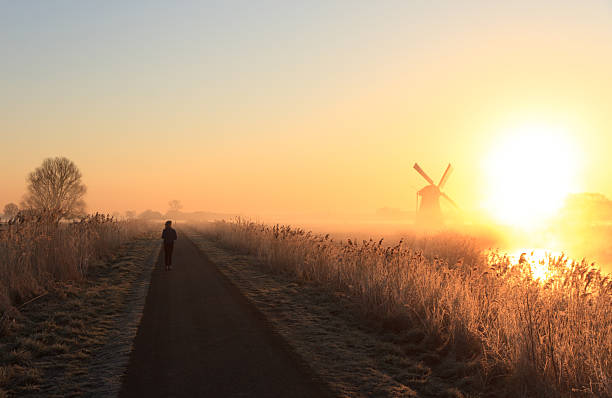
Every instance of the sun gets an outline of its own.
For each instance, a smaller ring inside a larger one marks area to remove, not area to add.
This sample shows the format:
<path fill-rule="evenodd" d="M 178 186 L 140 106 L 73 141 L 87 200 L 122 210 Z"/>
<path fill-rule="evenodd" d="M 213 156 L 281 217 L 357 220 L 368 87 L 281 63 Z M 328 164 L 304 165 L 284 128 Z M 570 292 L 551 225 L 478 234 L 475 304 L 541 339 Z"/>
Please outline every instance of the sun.
<path fill-rule="evenodd" d="M 542 124 L 529 124 L 507 130 L 489 151 L 483 164 L 486 180 L 484 207 L 494 219 L 503 224 L 521 227 L 532 227 L 538 225 L 556 214 L 562 206 L 567 195 L 577 189 L 578 152 L 570 134 L 566 129 Z"/>

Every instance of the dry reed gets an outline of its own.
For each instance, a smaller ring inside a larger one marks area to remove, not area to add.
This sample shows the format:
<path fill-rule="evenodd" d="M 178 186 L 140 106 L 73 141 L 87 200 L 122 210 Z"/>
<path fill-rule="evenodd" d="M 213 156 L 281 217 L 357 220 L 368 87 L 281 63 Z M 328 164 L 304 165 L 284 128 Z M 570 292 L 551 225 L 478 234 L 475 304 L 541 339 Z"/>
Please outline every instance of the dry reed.
<path fill-rule="evenodd" d="M 359 301 L 365 314 L 398 325 L 418 325 L 429 334 L 449 343 L 455 355 L 480 362 L 482 383 L 485 387 L 502 379 L 513 382 L 520 395 L 557 396 L 591 395 L 612 396 L 612 279 L 585 262 L 571 262 L 564 258 L 548 258 L 549 276 L 545 281 L 534 280 L 530 263 L 523 261 L 514 263 L 507 257 L 491 251 L 483 255 L 467 237 L 448 235 L 420 239 L 414 238 L 389 247 L 380 241 L 340 242 L 288 226 L 269 226 L 239 219 L 234 222 L 216 222 L 213 231 L 222 244 L 228 247 L 255 255 L 267 266 L 305 280 L 314 281 L 336 291 L 342 291 Z"/>
<path fill-rule="evenodd" d="M 93 260 L 112 253 L 119 245 L 142 231 L 143 225 L 133 220 L 117 221 L 106 215 L 96 214 L 85 217 L 78 222 L 68 223 L 43 222 L 34 220 L 25 220 L 9 225 L 3 225 L 0 231 L 0 312 L 3 312 L 45 291 L 56 281 L 75 279 L 80 279 L 86 276 L 89 266 Z"/>

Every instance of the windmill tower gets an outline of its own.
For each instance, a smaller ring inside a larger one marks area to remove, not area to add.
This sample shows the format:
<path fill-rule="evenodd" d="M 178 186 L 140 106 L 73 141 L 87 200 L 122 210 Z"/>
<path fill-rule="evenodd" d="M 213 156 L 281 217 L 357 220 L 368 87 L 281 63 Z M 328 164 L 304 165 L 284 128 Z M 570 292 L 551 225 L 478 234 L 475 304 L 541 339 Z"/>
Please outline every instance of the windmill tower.
<path fill-rule="evenodd" d="M 417 215 L 416 220 L 418 225 L 430 228 L 435 228 L 443 225 L 443 218 L 439 200 L 441 196 L 445 198 L 455 208 L 459 209 L 455 202 L 447 195 L 441 191 L 448 179 L 452 171 L 451 165 L 449 164 L 440 181 L 437 185 L 434 182 L 422 169 L 416 162 L 414 168 L 429 184 L 417 192 Z"/>

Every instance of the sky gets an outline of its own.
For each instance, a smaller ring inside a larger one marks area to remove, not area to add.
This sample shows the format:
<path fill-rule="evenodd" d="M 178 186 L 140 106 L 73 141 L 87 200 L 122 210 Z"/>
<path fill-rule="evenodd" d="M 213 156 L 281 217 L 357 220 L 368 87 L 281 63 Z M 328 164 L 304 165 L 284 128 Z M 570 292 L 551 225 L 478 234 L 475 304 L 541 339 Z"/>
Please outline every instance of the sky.
<path fill-rule="evenodd" d="M 19 202 L 26 189 L 25 177 L 47 157 L 66 156 L 78 165 L 88 188 L 87 203 L 90 211 L 166 210 L 169 199 L 179 199 L 187 211 L 204 210 L 253 214 L 330 216 L 340 214 L 369 214 L 384 206 L 406 210 L 415 208 L 415 192 L 427 183 L 411 168 L 416 161 L 436 182 L 450 161 L 455 169 L 444 189 L 463 209 L 515 213 L 495 207 L 513 192 L 524 190 L 544 199 L 552 189 L 557 196 L 571 192 L 598 192 L 612 198 L 609 151 L 612 147 L 612 11 L 611 1 L 330 1 L 176 1 L 56 1 L 0 2 L 0 203 Z M 536 176 L 549 184 L 537 185 Z"/>

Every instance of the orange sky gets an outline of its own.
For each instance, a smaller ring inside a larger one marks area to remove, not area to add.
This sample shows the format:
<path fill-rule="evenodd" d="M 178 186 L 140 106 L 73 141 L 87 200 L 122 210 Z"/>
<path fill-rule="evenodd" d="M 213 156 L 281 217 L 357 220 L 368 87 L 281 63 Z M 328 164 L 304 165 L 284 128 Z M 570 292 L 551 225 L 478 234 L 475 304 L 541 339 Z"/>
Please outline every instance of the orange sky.
<path fill-rule="evenodd" d="M 612 143 L 612 6 L 605 2 L 543 2 L 536 7 L 527 2 L 493 7 L 487 2 L 469 1 L 425 4 L 329 2 L 307 6 L 266 3 L 257 9 L 247 2 L 231 2 L 225 6 L 188 3 L 171 8 L 157 2 L 145 10 L 112 2 L 104 9 L 74 3 L 11 5 L 0 19 L 0 50 L 6 57 L 0 68 L 6 88 L 0 94 L 0 129 L 3 152 L 0 158 L 0 205 L 22 198 L 26 175 L 49 156 L 67 156 L 81 168 L 89 191 L 86 199 L 90 210 L 166 210 L 169 199 L 180 199 L 187 210 L 206 210 L 252 214 L 302 214 L 309 215 L 370 214 L 384 206 L 414 210 L 415 192 L 425 184 L 411 166 L 416 161 L 437 181 L 449 161 L 456 167 L 445 189 L 465 210 L 483 209 L 495 177 L 487 173 L 487 155 L 524 126 L 540 126 L 548 137 L 551 131 L 563 131 L 563 139 L 571 143 L 572 167 L 577 173 L 567 190 L 600 192 L 612 198 L 612 181 L 608 176 Z M 516 162 L 531 162 L 517 155 Z"/>

